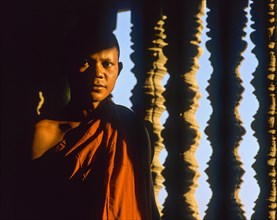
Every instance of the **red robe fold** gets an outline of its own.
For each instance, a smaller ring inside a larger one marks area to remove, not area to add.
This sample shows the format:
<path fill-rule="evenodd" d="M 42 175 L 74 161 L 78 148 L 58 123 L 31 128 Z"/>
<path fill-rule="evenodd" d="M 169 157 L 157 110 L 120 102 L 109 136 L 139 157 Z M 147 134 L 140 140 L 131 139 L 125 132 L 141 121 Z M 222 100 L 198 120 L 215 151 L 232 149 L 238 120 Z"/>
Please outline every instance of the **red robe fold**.
<path fill-rule="evenodd" d="M 97 116 L 82 122 L 77 128 L 73 129 L 67 133 L 62 141 L 43 156 L 46 162 L 40 164 L 47 164 L 51 167 L 44 167 L 48 174 L 42 174 L 44 177 L 49 175 L 48 179 L 55 180 L 49 185 L 56 189 L 55 195 L 59 204 L 55 206 L 55 210 L 63 213 L 58 217 L 70 216 L 78 217 L 78 219 L 107 220 L 111 220 L 115 219 L 122 220 L 147 220 L 156 219 L 153 215 L 158 216 L 153 196 L 153 191 L 150 172 L 150 156 L 148 138 L 144 128 L 140 124 L 136 124 L 133 115 L 125 108 L 116 106 L 112 103 L 107 103 Z M 49 170 L 55 170 L 53 173 Z"/>

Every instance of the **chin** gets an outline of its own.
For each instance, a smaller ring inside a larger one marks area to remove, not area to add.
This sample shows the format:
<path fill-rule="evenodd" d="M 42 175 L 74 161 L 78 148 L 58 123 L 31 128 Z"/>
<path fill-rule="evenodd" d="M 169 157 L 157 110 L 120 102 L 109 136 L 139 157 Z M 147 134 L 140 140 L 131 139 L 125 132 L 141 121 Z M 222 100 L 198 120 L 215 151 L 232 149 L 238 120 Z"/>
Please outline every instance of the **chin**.
<path fill-rule="evenodd" d="M 106 96 L 91 96 L 90 99 L 91 104 L 92 103 L 97 102 L 99 103 L 106 99 Z"/>

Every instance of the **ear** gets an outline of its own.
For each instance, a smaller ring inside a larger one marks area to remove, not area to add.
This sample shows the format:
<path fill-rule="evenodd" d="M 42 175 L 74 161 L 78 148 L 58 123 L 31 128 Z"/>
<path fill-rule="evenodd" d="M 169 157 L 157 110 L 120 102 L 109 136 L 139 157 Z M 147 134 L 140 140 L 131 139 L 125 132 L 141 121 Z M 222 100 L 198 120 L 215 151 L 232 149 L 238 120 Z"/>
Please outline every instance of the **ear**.
<path fill-rule="evenodd" d="M 118 64 L 118 77 L 120 73 L 123 68 L 123 64 L 124 63 L 120 62 Z"/>

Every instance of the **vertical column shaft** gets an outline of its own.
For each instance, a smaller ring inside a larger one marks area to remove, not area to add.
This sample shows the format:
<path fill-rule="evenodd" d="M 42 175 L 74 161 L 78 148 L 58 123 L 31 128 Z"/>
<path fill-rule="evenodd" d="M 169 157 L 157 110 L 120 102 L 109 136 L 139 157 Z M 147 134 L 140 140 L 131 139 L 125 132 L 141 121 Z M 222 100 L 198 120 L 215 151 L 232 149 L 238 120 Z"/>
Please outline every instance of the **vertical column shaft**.
<path fill-rule="evenodd" d="M 133 71 L 138 81 L 133 91 L 133 95 L 131 99 L 133 103 L 133 108 L 143 119 L 147 124 L 150 132 L 152 145 L 153 145 L 153 155 L 152 170 L 154 185 L 154 191 L 159 210 L 161 211 L 162 207 L 158 200 L 158 195 L 161 188 L 162 188 L 163 178 L 161 174 L 163 167 L 159 160 L 159 154 L 164 147 L 163 143 L 163 139 L 161 135 L 162 127 L 160 120 L 162 114 L 165 109 L 164 104 L 164 99 L 162 94 L 164 91 L 161 81 L 166 73 L 167 71 L 164 65 L 167 59 L 163 53 L 163 48 L 166 44 L 165 39 L 166 37 L 163 26 L 167 17 L 162 15 L 159 5 L 148 4 L 137 5 L 134 9 L 132 15 L 133 30 L 131 34 L 134 43 L 133 48 L 135 50 L 131 57 L 135 64 Z"/>
<path fill-rule="evenodd" d="M 207 172 L 211 189 L 213 193 L 206 212 L 205 219 L 245 219 L 238 193 L 242 182 L 241 178 L 244 173 L 238 152 L 239 144 L 245 132 L 238 111 L 239 106 L 243 90 L 239 73 L 239 67 L 242 60 L 242 53 L 246 47 L 246 42 L 242 40 L 245 33 L 243 29 L 246 25 L 247 18 L 244 10 L 248 4 L 247 0 L 237 1 L 227 1 L 211 0 L 207 2 L 207 6 L 210 10 L 207 20 L 209 30 L 208 35 L 211 39 L 207 43 L 207 48 L 211 54 L 210 60 L 213 68 L 213 72 L 207 89 L 213 110 L 213 111 L 205 131 L 211 143 L 213 151 Z"/>
<path fill-rule="evenodd" d="M 171 1 L 166 3 L 164 7 L 164 13 L 168 18 L 165 25 L 167 36 L 168 47 L 166 47 L 165 52 L 168 59 L 167 67 L 170 77 L 166 87 L 165 95 L 166 99 L 165 103 L 169 116 L 165 124 L 165 129 L 163 133 L 164 140 L 168 155 L 166 159 L 164 172 L 165 182 L 164 184 L 169 195 L 165 200 L 163 212 L 163 219 L 199 219 L 198 206 L 194 196 L 197 185 L 197 180 L 199 176 L 198 165 L 194 154 L 199 144 L 200 134 L 195 116 L 198 105 L 198 100 L 200 97 L 198 86 L 195 78 L 198 68 L 198 58 L 200 57 L 202 50 L 199 46 L 202 28 L 202 23 L 201 18 L 204 13 L 204 1 L 199 0 L 197 1 Z"/>
<path fill-rule="evenodd" d="M 254 23 L 253 27 L 255 31 L 252 33 L 251 38 L 255 46 L 253 51 L 258 60 L 258 66 L 255 71 L 252 83 L 255 89 L 254 93 L 258 99 L 259 105 L 258 111 L 254 117 L 255 119 L 252 125 L 253 128 L 260 147 L 256 157 L 256 161 L 253 166 L 257 174 L 256 177 L 260 188 L 260 192 L 257 200 L 252 219 L 268 219 L 272 220 L 277 218 L 276 213 L 276 209 L 277 205 L 276 200 L 276 83 L 277 79 L 276 70 L 276 29 L 277 25 L 276 18 L 276 1 L 272 0 L 267 0 L 262 2 L 254 0 L 251 6 L 251 13 Z"/>

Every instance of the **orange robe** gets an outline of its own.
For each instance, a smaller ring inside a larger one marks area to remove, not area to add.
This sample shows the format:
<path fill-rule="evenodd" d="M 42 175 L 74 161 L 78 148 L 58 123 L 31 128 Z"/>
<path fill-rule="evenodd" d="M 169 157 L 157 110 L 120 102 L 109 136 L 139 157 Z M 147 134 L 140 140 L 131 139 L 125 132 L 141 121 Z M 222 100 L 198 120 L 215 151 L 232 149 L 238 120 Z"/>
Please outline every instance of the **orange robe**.
<path fill-rule="evenodd" d="M 122 220 L 145 220 L 158 219 L 158 214 L 153 196 L 153 191 L 150 172 L 150 155 L 148 138 L 144 128 L 135 120 L 131 112 L 125 108 L 117 106 L 115 104 L 108 102 L 90 118 L 89 117 L 76 128 L 71 130 L 65 135 L 63 140 L 39 159 L 39 164 L 37 168 L 42 168 L 42 176 L 41 183 L 50 182 L 46 187 L 50 187 L 45 196 L 50 203 L 54 201 L 55 207 L 51 210 L 49 216 L 54 215 L 58 218 L 62 218 L 102 220 L 111 220 L 115 219 Z M 48 215 L 47 210 L 45 214 Z"/>

